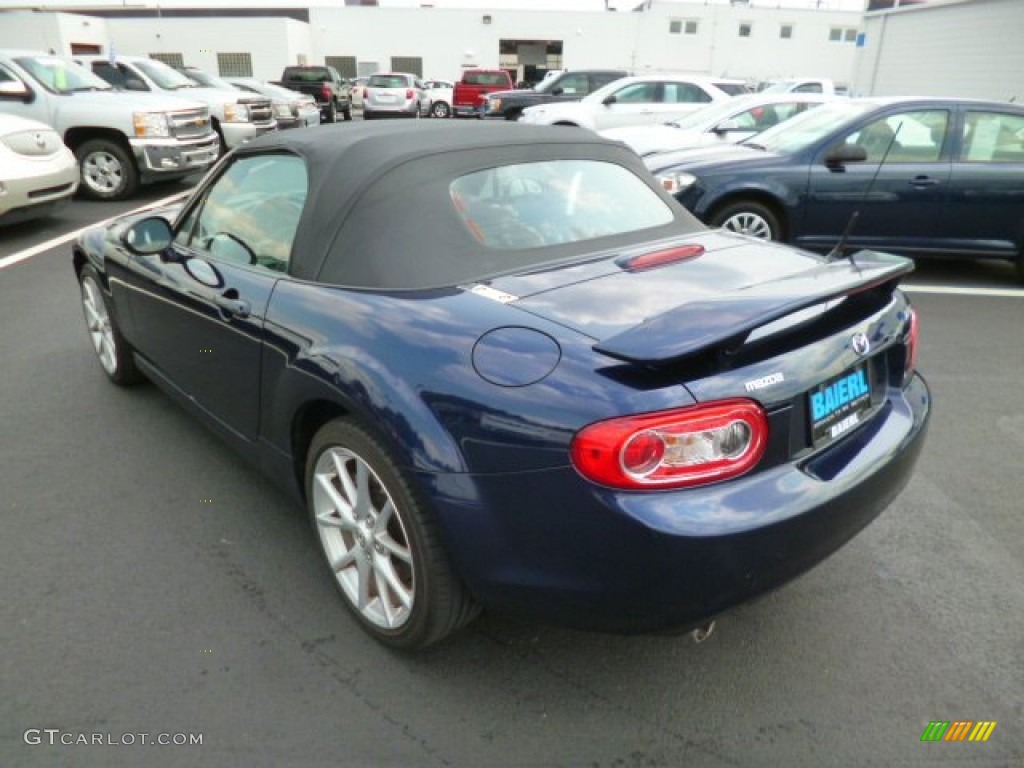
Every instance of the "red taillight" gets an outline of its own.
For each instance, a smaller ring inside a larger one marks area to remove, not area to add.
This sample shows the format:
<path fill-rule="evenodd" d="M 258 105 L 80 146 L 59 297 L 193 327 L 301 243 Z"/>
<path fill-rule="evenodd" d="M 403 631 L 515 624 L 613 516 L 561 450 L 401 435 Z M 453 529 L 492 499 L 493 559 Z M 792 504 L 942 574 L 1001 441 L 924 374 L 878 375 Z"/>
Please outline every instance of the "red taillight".
<path fill-rule="evenodd" d="M 622 268 L 629 271 L 639 271 L 662 266 L 668 264 L 691 259 L 702 255 L 706 251 L 702 245 L 690 244 L 653 252 L 632 256 L 617 260 L 617 264 Z"/>
<path fill-rule="evenodd" d="M 624 489 L 674 488 L 706 484 L 735 477 L 748 471 L 761 459 L 767 443 L 768 427 L 767 418 L 761 406 L 752 400 L 735 399 L 684 408 L 612 419 L 588 425 L 575 435 L 570 450 L 572 464 L 585 478 L 602 485 Z"/>
<path fill-rule="evenodd" d="M 916 369 L 917 359 L 919 326 L 917 313 L 915 309 L 910 308 L 909 313 L 909 326 L 906 338 L 906 354 L 905 375 L 908 376 Z"/>
<path fill-rule="evenodd" d="M 325 101 L 332 101 L 333 95 L 331 89 L 329 85 L 325 83 L 326 84 L 322 84 L 321 89 L 322 99 Z"/>
<path fill-rule="evenodd" d="M 363 91 L 363 97 L 364 99 L 368 98 L 368 89 L 364 88 Z"/>
<path fill-rule="evenodd" d="M 414 91 L 411 89 L 407 89 L 405 97 L 407 99 L 412 99 L 414 96 Z"/>

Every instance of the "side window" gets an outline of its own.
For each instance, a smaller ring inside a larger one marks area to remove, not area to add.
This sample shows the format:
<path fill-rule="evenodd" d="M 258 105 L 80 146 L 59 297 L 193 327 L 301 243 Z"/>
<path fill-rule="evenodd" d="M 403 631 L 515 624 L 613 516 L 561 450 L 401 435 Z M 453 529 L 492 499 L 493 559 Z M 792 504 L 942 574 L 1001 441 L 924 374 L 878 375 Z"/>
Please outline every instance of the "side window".
<path fill-rule="evenodd" d="M 243 157 L 232 163 L 211 186 L 204 201 L 187 216 L 176 237 L 176 242 L 215 261 L 253 265 L 280 272 L 287 271 L 292 245 L 307 194 L 307 175 L 304 161 L 292 155 L 277 154 Z"/>
<path fill-rule="evenodd" d="M 973 111 L 969 111 L 966 116 L 959 158 L 960 162 L 1003 163 L 1024 163 L 1024 116 L 1004 113 Z"/>
<path fill-rule="evenodd" d="M 564 94 L 573 94 L 586 95 L 588 92 L 588 81 L 585 75 L 576 74 L 564 76 L 558 84 Z"/>
<path fill-rule="evenodd" d="M 654 103 L 657 99 L 657 88 L 658 84 L 654 82 L 642 82 L 640 83 L 633 83 L 622 88 L 614 93 L 616 103 L 621 103 L 625 104 L 634 103 Z"/>
<path fill-rule="evenodd" d="M 793 93 L 800 93 L 823 94 L 823 86 L 819 83 L 805 83 L 793 89 Z"/>
<path fill-rule="evenodd" d="M 846 136 L 845 143 L 861 145 L 867 152 L 867 163 L 878 163 L 889 151 L 885 162 L 905 162 L 912 163 L 935 162 L 939 160 L 949 121 L 949 113 L 945 110 L 929 110 L 895 114 L 877 120 Z"/>
<path fill-rule="evenodd" d="M 663 101 L 669 103 L 706 103 L 711 101 L 711 97 L 704 90 L 693 84 L 689 83 L 669 82 L 664 83 L 664 96 Z"/>
<path fill-rule="evenodd" d="M 621 78 L 622 75 L 611 73 L 613 74 L 599 74 L 591 76 L 590 92 L 602 87 Z"/>

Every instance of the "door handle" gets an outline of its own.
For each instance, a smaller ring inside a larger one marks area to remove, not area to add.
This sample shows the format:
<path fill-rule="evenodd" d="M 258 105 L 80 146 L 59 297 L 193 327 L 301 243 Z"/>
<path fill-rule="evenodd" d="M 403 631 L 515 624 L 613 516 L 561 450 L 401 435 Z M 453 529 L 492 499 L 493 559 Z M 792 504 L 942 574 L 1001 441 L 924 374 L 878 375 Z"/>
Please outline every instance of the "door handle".
<path fill-rule="evenodd" d="M 942 182 L 938 179 L 926 176 L 917 176 L 908 182 L 910 185 L 918 188 L 922 188 L 939 185 Z"/>
<path fill-rule="evenodd" d="M 249 302 L 238 298 L 237 290 L 230 289 L 229 290 L 216 296 L 215 302 L 224 314 L 240 318 L 246 318 L 250 315 L 251 305 Z"/>

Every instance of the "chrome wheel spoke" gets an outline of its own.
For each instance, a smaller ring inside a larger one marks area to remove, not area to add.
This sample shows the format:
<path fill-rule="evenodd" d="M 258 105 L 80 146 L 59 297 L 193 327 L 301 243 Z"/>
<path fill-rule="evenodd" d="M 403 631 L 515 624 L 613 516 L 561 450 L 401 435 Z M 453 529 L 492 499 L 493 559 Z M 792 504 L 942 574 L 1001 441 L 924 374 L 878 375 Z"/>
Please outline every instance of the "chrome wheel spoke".
<path fill-rule="evenodd" d="M 355 561 L 356 551 L 354 547 L 342 553 L 341 553 L 330 559 L 330 565 L 333 571 L 337 573 L 347 568 L 352 566 Z"/>
<path fill-rule="evenodd" d="M 387 594 L 388 590 L 397 598 L 402 607 L 409 611 L 412 604 L 412 593 L 401 581 L 395 572 L 391 563 L 388 559 L 379 558 L 375 564 L 378 584 L 383 580 L 387 586 L 387 590 L 381 590 L 381 598 L 384 603 L 388 603 Z"/>
<path fill-rule="evenodd" d="M 385 532 L 377 537 L 377 542 L 393 557 L 397 558 L 408 565 L 412 565 L 412 557 L 408 548 L 395 541 L 389 534 Z"/>
<path fill-rule="evenodd" d="M 356 557 L 356 567 L 358 575 L 357 596 L 357 605 L 360 611 L 365 614 L 370 602 L 370 578 L 372 571 L 368 557 Z"/>
<path fill-rule="evenodd" d="M 327 496 L 331 503 L 331 508 L 317 512 L 317 520 L 323 525 L 337 527 L 346 530 L 354 530 L 356 526 L 351 507 L 334 486 L 329 475 L 317 474 L 316 479 L 319 486 Z"/>

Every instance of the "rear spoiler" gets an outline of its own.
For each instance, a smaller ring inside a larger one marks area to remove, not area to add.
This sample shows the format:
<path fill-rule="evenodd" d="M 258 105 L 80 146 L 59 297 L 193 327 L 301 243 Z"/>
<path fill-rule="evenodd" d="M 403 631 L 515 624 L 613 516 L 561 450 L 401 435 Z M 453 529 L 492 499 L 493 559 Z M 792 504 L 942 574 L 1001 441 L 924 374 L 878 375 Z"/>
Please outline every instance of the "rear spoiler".
<path fill-rule="evenodd" d="M 913 271 L 913 262 L 900 257 L 862 250 L 849 259 L 822 263 L 807 271 L 777 280 L 754 285 L 702 301 L 691 302 L 658 315 L 628 330 L 601 341 L 592 348 L 599 353 L 634 364 L 670 364 L 728 342 L 740 345 L 753 330 L 798 311 L 838 298 L 875 289 L 887 283 L 896 284 L 901 277 Z"/>

